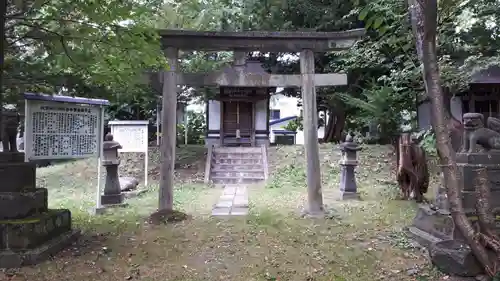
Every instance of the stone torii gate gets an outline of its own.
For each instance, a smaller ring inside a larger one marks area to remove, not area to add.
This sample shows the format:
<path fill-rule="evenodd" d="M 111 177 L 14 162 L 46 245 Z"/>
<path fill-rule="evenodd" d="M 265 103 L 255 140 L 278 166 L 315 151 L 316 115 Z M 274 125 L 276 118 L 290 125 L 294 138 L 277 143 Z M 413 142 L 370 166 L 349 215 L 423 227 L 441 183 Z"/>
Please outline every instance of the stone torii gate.
<path fill-rule="evenodd" d="M 174 166 L 175 158 L 176 124 L 177 85 L 198 86 L 207 86 L 211 85 L 237 87 L 301 87 L 304 117 L 305 150 L 307 165 L 308 204 L 306 213 L 315 216 L 324 214 L 321 186 L 321 179 L 317 130 L 318 123 L 315 86 L 324 86 L 347 85 L 347 78 L 345 74 L 315 74 L 314 65 L 314 52 L 323 52 L 350 48 L 354 43 L 364 35 L 365 29 L 357 29 L 340 32 L 208 32 L 177 30 L 160 30 L 161 41 L 170 69 L 161 73 L 159 79 L 162 84 L 162 102 L 163 112 L 162 116 L 161 175 L 159 201 L 159 211 L 165 210 L 170 211 L 173 207 Z M 235 51 L 235 66 L 244 65 L 244 53 L 252 51 L 269 52 L 300 52 L 300 75 L 284 75 L 245 73 L 237 68 L 232 72 L 221 72 L 193 74 L 177 73 L 178 65 L 178 50 L 221 51 Z"/>

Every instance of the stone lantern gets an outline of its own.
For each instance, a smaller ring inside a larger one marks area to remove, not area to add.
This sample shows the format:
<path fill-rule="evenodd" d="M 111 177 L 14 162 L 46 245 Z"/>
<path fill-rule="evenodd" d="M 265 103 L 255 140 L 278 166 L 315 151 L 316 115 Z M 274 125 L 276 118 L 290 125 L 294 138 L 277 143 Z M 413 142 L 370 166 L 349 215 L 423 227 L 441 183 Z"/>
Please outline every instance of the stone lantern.
<path fill-rule="evenodd" d="M 104 195 L 101 196 L 101 205 L 112 205 L 121 204 L 124 199 L 124 194 L 121 193 L 121 189 L 119 181 L 118 172 L 118 168 L 120 161 L 118 155 L 118 149 L 121 149 L 122 147 L 119 143 L 113 140 L 113 135 L 109 133 L 105 136 L 105 140 L 103 143 L 103 149 L 102 164 L 106 170 L 106 178 L 104 190 Z"/>
<path fill-rule="evenodd" d="M 346 136 L 345 142 L 340 145 L 340 149 L 342 153 L 339 163 L 341 167 L 340 182 L 340 200 L 355 199 L 359 199 L 359 195 L 357 192 L 357 187 L 355 175 L 355 169 L 358 164 L 357 156 L 357 152 L 361 150 L 361 147 L 353 141 L 353 138 L 350 134 Z"/>

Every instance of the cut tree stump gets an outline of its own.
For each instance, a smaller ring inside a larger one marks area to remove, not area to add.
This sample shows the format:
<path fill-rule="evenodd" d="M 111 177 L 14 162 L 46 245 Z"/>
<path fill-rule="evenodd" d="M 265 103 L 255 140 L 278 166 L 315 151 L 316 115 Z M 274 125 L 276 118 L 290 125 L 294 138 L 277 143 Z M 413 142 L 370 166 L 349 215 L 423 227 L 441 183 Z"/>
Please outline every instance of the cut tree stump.
<path fill-rule="evenodd" d="M 415 199 L 417 202 L 421 202 L 425 199 L 423 195 L 428 191 L 429 181 L 429 174 L 425 150 L 412 140 L 410 133 L 405 133 L 400 136 L 398 146 L 398 160 L 397 179 L 402 195 L 403 200 Z"/>

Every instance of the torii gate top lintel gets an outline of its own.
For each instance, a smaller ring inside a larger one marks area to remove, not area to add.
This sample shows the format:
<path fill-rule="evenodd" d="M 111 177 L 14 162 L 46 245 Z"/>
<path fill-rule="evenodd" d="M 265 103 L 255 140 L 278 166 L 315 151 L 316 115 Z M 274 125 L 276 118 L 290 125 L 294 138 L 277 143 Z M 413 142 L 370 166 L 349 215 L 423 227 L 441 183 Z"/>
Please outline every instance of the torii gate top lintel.
<path fill-rule="evenodd" d="M 171 47 L 182 50 L 219 51 L 234 51 L 232 50 L 245 51 L 280 52 L 300 52 L 301 50 L 308 49 L 317 52 L 322 52 L 345 49 L 350 47 L 365 34 L 365 29 L 355 29 L 351 30 L 336 32 L 316 32 L 294 31 L 281 31 L 277 32 L 263 31 L 251 31 L 233 32 L 211 31 L 175 30 L 158 30 L 161 39 L 162 47 L 165 48 Z"/>

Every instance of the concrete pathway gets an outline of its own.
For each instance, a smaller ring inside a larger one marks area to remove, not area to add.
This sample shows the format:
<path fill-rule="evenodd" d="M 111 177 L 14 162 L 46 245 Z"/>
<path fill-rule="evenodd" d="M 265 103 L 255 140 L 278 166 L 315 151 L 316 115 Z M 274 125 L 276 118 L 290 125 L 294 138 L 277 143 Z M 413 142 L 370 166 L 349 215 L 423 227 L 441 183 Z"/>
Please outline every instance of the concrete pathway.
<path fill-rule="evenodd" d="M 247 185 L 225 185 L 221 196 L 218 202 L 214 207 L 212 211 L 212 216 L 240 216 L 248 214 L 248 200 Z"/>

